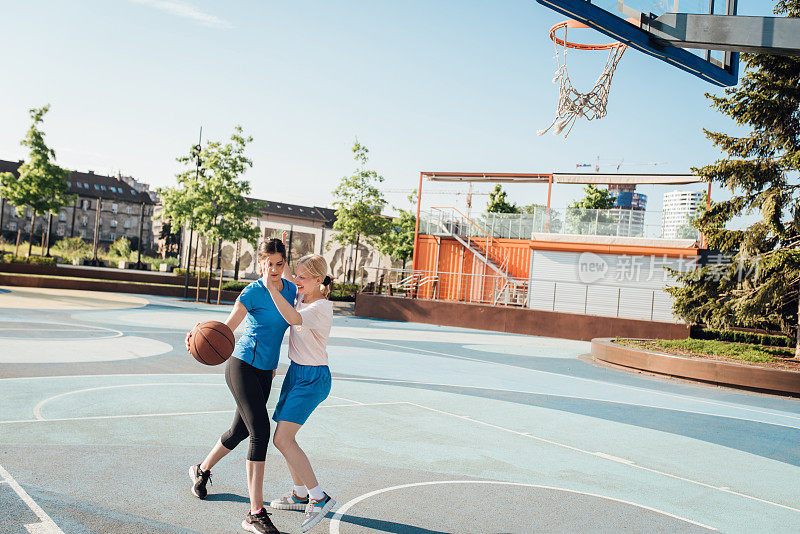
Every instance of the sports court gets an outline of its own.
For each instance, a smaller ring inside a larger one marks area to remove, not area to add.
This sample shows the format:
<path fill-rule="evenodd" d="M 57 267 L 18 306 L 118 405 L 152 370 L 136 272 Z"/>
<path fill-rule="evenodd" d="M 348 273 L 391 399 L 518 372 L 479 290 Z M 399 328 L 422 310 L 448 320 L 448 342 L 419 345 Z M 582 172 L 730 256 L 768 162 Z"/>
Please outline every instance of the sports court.
<path fill-rule="evenodd" d="M 494 533 L 519 532 L 797 532 L 800 528 L 800 447 L 800 400 L 691 384 L 599 366 L 586 359 L 588 343 L 418 324 L 380 321 L 336 315 L 329 350 L 335 378 L 332 394 L 297 437 L 339 505 L 313 532 Z M 0 334 L 4 346 L 0 360 L 0 503 L 2 532 L 235 532 L 248 505 L 243 445 L 215 467 L 207 501 L 191 496 L 186 467 L 198 461 L 230 423 L 234 405 L 220 367 L 202 367 L 183 351 L 184 333 L 200 320 L 225 318 L 228 309 L 163 297 L 10 287 L 0 289 Z M 265 497 L 284 493 L 291 479 L 279 453 L 270 445 L 265 480 Z M 272 518 L 281 532 L 297 532 L 302 513 L 276 510 Z M 287 365 L 284 347 L 276 388 Z"/>

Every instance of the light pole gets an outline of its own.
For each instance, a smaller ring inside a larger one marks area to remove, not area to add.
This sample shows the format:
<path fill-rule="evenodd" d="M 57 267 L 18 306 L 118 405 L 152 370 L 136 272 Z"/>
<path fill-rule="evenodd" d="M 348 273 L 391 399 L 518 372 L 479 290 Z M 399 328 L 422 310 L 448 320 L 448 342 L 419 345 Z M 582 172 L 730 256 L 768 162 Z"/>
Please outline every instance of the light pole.
<path fill-rule="evenodd" d="M 188 298 L 188 288 L 190 275 L 191 259 L 193 228 L 194 224 L 192 219 L 190 226 L 190 233 L 188 243 L 186 267 L 184 290 L 183 298 Z M 197 156 L 196 177 L 197 182 L 199 179 L 199 173 L 201 162 L 200 156 L 202 139 L 202 125 L 200 129 L 199 141 L 195 148 L 196 158 Z M 196 260 L 195 262 L 195 269 L 196 267 Z"/>

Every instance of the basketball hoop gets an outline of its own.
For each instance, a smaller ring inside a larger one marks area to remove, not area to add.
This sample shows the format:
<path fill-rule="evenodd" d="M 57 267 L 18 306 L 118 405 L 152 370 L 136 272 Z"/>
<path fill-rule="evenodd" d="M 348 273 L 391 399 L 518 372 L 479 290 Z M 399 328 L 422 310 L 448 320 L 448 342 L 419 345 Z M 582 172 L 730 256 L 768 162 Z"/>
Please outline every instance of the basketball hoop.
<path fill-rule="evenodd" d="M 566 129 L 564 139 L 568 136 L 577 118 L 582 116 L 588 120 L 600 119 L 606 115 L 606 109 L 611 82 L 615 69 L 628 45 L 618 42 L 595 45 L 576 43 L 567 40 L 567 28 L 588 28 L 588 26 L 573 20 L 568 20 L 554 25 L 549 32 L 549 36 L 554 43 L 556 54 L 557 68 L 553 83 L 559 84 L 559 97 L 555 119 L 546 129 L 537 131 L 538 135 L 542 135 L 551 129 L 556 136 Z M 592 90 L 587 93 L 581 93 L 574 89 L 568 74 L 566 61 L 567 49 L 593 51 L 610 50 L 607 59 L 603 72 L 597 80 Z M 556 34 L 559 30 L 563 30 L 563 37 L 559 38 Z M 563 57 L 559 48 L 563 46 Z"/>

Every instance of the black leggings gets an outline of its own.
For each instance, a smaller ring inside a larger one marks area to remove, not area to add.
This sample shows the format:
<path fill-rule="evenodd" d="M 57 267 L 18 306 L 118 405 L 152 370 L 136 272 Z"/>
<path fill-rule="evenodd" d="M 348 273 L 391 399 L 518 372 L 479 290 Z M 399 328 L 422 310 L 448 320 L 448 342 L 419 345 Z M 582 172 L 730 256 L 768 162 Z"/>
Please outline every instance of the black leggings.
<path fill-rule="evenodd" d="M 237 407 L 233 423 L 230 429 L 222 435 L 221 442 L 224 447 L 231 450 L 247 437 L 250 436 L 250 445 L 247 459 L 251 461 L 265 461 L 270 434 L 270 423 L 266 405 L 270 393 L 273 377 L 273 370 L 260 370 L 235 357 L 230 357 L 227 362 L 225 372 L 226 382 L 235 399 Z"/>

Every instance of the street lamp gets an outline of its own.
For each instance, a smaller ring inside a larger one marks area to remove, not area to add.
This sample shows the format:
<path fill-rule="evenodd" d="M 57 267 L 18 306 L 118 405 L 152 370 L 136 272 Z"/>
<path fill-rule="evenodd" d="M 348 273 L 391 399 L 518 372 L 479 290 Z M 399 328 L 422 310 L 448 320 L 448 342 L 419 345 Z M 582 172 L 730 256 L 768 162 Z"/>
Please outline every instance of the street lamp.
<path fill-rule="evenodd" d="M 194 222 L 192 218 L 190 226 L 190 233 L 188 243 L 187 255 L 184 290 L 183 298 L 188 298 L 188 287 L 190 274 L 192 243 Z M 202 139 L 202 127 L 201 125 L 198 145 L 193 148 L 197 158 L 196 175 L 196 181 L 199 181 L 199 173 L 201 162 L 201 156 L 200 158 Z M 195 269 L 196 267 L 196 260 L 195 262 Z"/>

